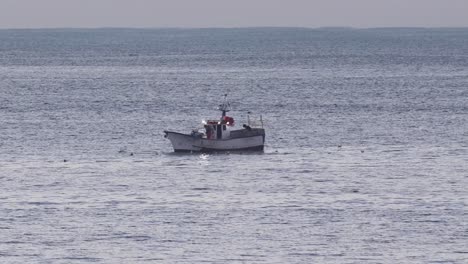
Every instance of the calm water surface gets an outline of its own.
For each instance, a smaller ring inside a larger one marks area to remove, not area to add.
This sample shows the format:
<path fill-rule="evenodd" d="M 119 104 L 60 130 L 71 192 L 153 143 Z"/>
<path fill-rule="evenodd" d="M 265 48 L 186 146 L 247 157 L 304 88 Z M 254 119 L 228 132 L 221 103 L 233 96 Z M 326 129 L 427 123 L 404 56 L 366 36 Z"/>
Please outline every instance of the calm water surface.
<path fill-rule="evenodd" d="M 0 30 L 0 263 L 468 263 L 468 83 L 468 29 L 310 29 L 251 29 L 69 30 Z M 172 153 L 170 142 L 163 138 L 163 130 L 189 131 L 204 119 L 218 116 L 216 107 L 225 92 L 229 92 L 238 126 L 246 121 L 248 111 L 264 115 L 267 145 L 264 153 L 208 154 L 179 155 Z"/>

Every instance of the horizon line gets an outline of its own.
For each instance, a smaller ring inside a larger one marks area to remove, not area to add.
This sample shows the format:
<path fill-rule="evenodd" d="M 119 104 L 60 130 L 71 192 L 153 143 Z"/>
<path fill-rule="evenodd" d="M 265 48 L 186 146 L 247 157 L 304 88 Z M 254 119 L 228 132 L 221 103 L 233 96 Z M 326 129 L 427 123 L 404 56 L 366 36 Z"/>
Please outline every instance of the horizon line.
<path fill-rule="evenodd" d="M 95 27 L 6 27 L 4 28 L 0 27 L 0 30 L 98 30 L 107 29 L 116 30 L 120 29 L 141 30 L 154 30 L 169 29 L 186 30 L 209 29 L 308 29 L 312 30 L 329 29 L 355 30 L 378 29 L 468 29 L 468 26 L 399 26 L 387 26 L 365 27 L 341 26 L 324 26 L 316 27 L 294 26 L 235 26 L 229 27 L 225 26 L 203 27 L 189 27 L 181 26 L 169 27 L 171 26 L 163 27 L 136 27 L 104 26 L 100 27 L 99 26 Z"/>

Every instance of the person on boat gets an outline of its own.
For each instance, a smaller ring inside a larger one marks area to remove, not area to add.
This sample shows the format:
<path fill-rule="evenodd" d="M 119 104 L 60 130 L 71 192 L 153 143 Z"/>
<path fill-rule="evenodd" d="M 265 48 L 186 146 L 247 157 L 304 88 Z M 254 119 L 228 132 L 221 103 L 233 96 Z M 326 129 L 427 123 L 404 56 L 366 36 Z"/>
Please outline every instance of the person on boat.
<path fill-rule="evenodd" d="M 206 133 L 207 140 L 208 139 L 212 139 L 213 135 L 213 128 L 209 125 L 204 125 Z"/>

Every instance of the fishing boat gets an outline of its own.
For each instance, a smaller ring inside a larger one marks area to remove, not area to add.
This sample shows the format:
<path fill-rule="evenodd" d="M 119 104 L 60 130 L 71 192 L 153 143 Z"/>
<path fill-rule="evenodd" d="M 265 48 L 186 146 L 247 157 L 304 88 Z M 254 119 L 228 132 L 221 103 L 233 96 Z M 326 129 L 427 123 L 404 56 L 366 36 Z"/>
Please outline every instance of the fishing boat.
<path fill-rule="evenodd" d="M 227 93 L 224 97 L 224 102 L 218 108 L 222 113 L 220 118 L 206 121 L 202 121 L 203 129 L 196 129 L 188 134 L 164 130 L 165 138 L 169 139 L 175 152 L 216 152 L 239 151 L 263 151 L 265 140 L 265 131 L 263 127 L 263 121 L 260 115 L 260 127 L 256 127 L 248 115 L 248 124 L 243 124 L 241 128 L 236 128 L 234 118 L 226 115 L 231 109 L 230 103 L 227 100 Z"/>

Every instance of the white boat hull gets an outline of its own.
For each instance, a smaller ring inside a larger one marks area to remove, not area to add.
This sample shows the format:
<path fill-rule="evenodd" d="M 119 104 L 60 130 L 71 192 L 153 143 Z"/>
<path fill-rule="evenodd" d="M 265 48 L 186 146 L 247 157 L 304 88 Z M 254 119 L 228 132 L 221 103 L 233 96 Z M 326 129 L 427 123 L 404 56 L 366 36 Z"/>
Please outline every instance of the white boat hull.
<path fill-rule="evenodd" d="M 223 139 L 218 140 L 195 137 L 190 135 L 175 132 L 165 131 L 167 137 L 171 142 L 175 152 L 205 152 L 228 151 L 242 151 L 246 150 L 255 151 L 263 151 L 264 145 L 264 135 L 258 135 L 246 137 L 237 138 Z"/>

